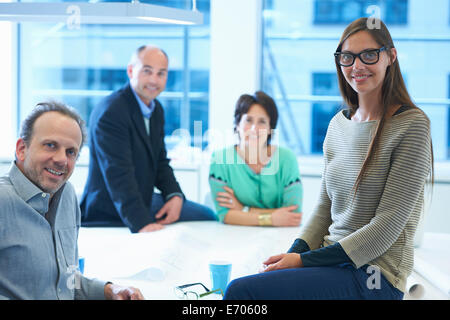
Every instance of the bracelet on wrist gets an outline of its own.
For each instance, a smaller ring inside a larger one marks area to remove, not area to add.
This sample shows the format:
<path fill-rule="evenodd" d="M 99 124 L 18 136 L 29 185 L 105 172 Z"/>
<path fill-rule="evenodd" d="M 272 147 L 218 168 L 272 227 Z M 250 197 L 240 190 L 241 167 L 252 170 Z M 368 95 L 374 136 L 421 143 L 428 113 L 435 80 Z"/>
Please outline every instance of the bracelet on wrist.
<path fill-rule="evenodd" d="M 270 213 L 259 213 L 258 216 L 258 221 L 260 226 L 272 226 L 272 214 Z"/>

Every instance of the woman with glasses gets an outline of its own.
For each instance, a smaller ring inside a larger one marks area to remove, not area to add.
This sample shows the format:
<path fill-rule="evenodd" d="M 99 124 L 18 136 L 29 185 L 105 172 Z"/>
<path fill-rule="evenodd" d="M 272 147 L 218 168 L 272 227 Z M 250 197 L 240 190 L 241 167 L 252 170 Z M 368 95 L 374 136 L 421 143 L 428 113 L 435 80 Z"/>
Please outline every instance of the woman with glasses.
<path fill-rule="evenodd" d="M 209 180 L 212 195 L 216 208 L 218 220 L 227 224 L 255 226 L 297 226 L 301 223 L 302 199 L 302 186 L 296 157 L 290 150 L 271 144 L 272 135 L 277 123 L 278 113 L 276 105 L 272 98 L 263 92 L 258 90 L 254 95 L 244 94 L 237 101 L 234 115 L 235 131 L 240 139 L 238 144 L 213 153 L 210 167 Z"/>
<path fill-rule="evenodd" d="M 429 175 L 433 181 L 433 161 L 429 119 L 412 101 L 405 86 L 400 70 L 397 53 L 388 30 L 383 22 L 376 20 L 378 28 L 370 28 L 374 25 L 365 17 L 353 22 L 345 29 L 335 54 L 335 60 L 341 94 L 349 109 L 337 113 L 330 122 L 324 145 L 324 167 L 319 201 L 309 220 L 287 253 L 273 256 L 263 263 L 267 266 L 262 273 L 234 280 L 227 289 L 224 299 L 403 299 L 407 278 L 413 270 L 413 243 L 416 229 L 423 209 L 425 184 Z"/>

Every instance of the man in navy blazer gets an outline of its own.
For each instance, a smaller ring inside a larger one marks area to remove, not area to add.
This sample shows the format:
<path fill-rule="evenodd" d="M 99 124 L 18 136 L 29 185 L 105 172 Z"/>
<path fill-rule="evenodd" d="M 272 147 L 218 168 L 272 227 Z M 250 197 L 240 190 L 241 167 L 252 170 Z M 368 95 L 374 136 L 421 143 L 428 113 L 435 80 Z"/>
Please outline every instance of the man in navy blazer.
<path fill-rule="evenodd" d="M 168 74 L 168 58 L 164 50 L 151 46 L 140 46 L 133 55 L 127 69 L 129 82 L 126 86 L 103 99 L 91 113 L 89 127 L 89 143 L 90 151 L 89 174 L 81 201 L 82 219 L 82 226 L 128 226 L 132 232 L 147 232 L 159 230 L 165 225 L 178 221 L 207 220 L 216 220 L 214 212 L 209 208 L 190 201 L 185 198 L 170 166 L 164 141 L 164 111 L 160 103 L 156 98 L 165 88 Z M 154 193 L 154 186 L 162 193 Z"/>

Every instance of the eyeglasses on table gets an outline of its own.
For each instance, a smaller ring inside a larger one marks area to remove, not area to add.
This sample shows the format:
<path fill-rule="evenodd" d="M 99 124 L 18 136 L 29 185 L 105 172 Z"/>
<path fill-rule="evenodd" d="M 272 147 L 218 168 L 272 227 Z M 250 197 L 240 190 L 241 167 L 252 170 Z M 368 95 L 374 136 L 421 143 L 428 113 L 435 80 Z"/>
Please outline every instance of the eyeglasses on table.
<path fill-rule="evenodd" d="M 220 288 L 215 290 L 209 290 L 206 286 L 201 283 L 192 283 L 190 284 L 186 284 L 178 286 L 177 285 L 174 289 L 175 294 L 179 299 L 192 300 L 196 300 L 214 293 L 221 294 L 223 297 L 223 292 Z M 201 286 L 206 291 L 203 293 L 198 293 L 195 291 L 189 290 L 185 290 L 188 288 L 195 287 L 196 286 Z"/>

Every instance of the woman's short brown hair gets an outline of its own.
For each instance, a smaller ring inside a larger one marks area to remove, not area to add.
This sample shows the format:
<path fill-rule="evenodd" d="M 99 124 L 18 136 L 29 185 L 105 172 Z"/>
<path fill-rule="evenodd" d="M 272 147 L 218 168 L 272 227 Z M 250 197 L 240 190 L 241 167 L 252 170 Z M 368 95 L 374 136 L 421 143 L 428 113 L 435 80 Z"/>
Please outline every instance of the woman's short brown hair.
<path fill-rule="evenodd" d="M 278 116 L 278 112 L 277 107 L 273 99 L 263 91 L 258 91 L 253 95 L 245 94 L 241 95 L 237 101 L 235 108 L 234 117 L 234 127 L 235 133 L 243 115 L 247 113 L 251 107 L 255 104 L 261 105 L 267 113 L 269 117 L 270 121 L 270 125 L 271 131 L 275 129 L 277 124 Z M 272 132 L 270 132 L 267 139 L 267 145 L 269 145 L 272 137 Z"/>

